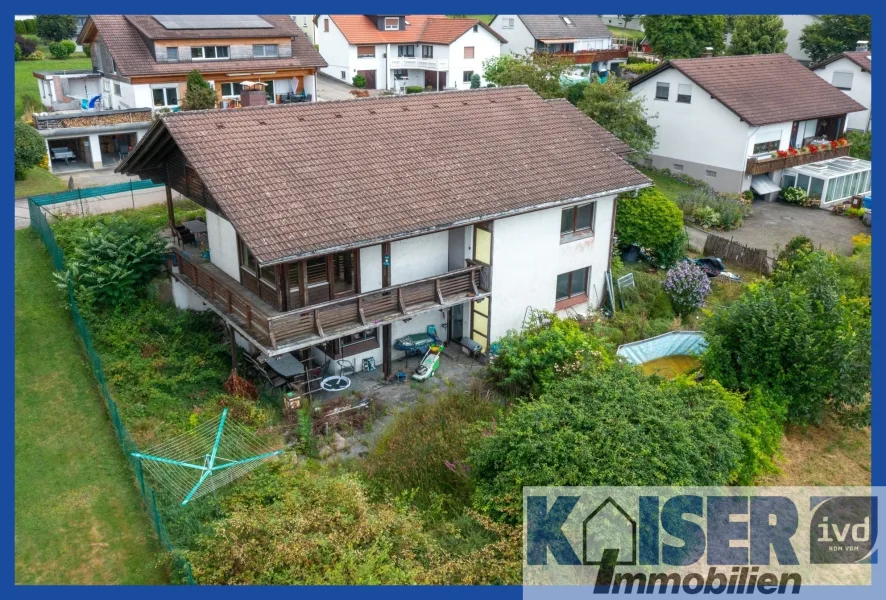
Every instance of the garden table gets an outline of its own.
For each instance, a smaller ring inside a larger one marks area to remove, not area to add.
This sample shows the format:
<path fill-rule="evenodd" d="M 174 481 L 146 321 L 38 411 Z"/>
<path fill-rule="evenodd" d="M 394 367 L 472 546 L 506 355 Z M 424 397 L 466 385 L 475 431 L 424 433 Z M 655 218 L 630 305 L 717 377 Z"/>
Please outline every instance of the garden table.
<path fill-rule="evenodd" d="M 291 378 L 305 373 L 304 365 L 291 353 L 289 353 L 273 357 L 268 357 L 266 363 L 270 368 L 281 376 L 287 378 Z"/>

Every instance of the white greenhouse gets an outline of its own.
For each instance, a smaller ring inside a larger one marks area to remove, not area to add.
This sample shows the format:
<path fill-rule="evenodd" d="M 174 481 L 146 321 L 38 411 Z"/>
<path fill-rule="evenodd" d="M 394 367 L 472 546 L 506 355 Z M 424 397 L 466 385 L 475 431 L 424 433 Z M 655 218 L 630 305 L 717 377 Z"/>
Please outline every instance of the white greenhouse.
<path fill-rule="evenodd" d="M 871 162 L 850 157 L 842 157 L 785 169 L 781 181 L 781 188 L 798 187 L 806 191 L 809 197 L 820 199 L 822 206 L 828 206 L 848 199 L 855 195 L 871 195 Z"/>

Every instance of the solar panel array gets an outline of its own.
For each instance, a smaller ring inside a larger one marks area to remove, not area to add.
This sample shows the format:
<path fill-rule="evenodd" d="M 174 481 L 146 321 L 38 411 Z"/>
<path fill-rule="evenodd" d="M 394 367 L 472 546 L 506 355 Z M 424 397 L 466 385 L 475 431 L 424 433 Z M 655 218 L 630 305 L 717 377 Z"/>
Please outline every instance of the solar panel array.
<path fill-rule="evenodd" d="M 273 28 L 271 24 L 256 15 L 154 15 L 154 19 L 158 21 L 164 28 L 171 30 L 202 29 L 220 29 Z"/>

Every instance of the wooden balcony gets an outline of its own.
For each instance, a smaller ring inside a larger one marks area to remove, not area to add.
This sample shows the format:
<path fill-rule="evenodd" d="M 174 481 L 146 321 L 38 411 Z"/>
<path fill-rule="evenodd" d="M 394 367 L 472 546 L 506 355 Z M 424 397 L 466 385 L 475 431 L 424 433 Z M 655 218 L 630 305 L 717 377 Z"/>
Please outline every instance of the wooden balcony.
<path fill-rule="evenodd" d="M 825 150 L 820 150 L 815 153 L 798 154 L 793 156 L 770 158 L 769 157 L 760 159 L 752 157 L 747 159 L 746 169 L 746 173 L 750 175 L 758 175 L 784 169 L 803 165 L 848 155 L 852 144 L 848 144 L 835 149 Z"/>
<path fill-rule="evenodd" d="M 285 312 L 279 312 L 214 265 L 188 256 L 175 247 L 172 254 L 179 273 L 172 272 L 175 278 L 190 288 L 212 306 L 213 310 L 270 354 L 278 354 L 321 343 L 428 311 L 448 307 L 490 295 L 489 267 L 475 263 L 455 271 L 383 289 L 342 298 Z"/>
<path fill-rule="evenodd" d="M 622 58 L 627 60 L 629 51 L 626 47 L 622 49 L 594 50 L 588 51 L 580 51 L 571 53 L 567 52 L 558 52 L 553 54 L 558 57 L 569 58 L 575 65 L 589 65 L 595 62 L 606 62 Z"/>

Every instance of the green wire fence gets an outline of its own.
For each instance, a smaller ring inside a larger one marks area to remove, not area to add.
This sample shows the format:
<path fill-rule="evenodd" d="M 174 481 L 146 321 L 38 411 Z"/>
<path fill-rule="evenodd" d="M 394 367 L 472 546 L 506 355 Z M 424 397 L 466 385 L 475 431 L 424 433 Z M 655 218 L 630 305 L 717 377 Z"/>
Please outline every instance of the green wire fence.
<path fill-rule="evenodd" d="M 117 404 L 112 397 L 107 386 L 101 359 L 94 348 L 91 334 L 74 298 L 73 287 L 69 281 L 67 293 L 74 324 L 82 341 L 94 375 L 97 381 L 117 437 L 125 456 L 133 468 L 142 498 L 163 548 L 171 553 L 174 569 L 187 584 L 195 584 L 189 562 L 176 552 L 158 509 L 154 489 L 145 481 L 139 458 L 132 455 L 139 450 L 122 422 Z M 64 253 L 57 243 L 52 229 L 39 205 L 31 198 L 28 203 L 32 228 L 37 232 L 51 256 L 55 270 L 60 271 L 64 269 Z"/>
<path fill-rule="evenodd" d="M 127 192 L 131 193 L 137 190 L 161 187 L 165 184 L 159 183 L 155 183 L 149 180 L 134 180 L 124 183 L 85 188 L 79 188 L 63 192 L 33 196 L 29 199 L 39 206 L 43 206 L 92 198 Z"/>

